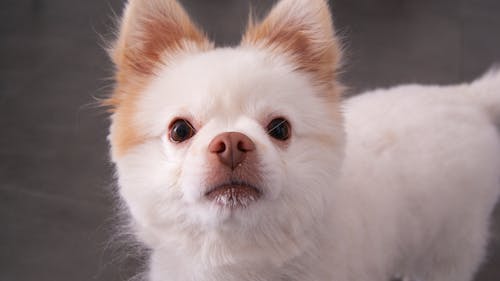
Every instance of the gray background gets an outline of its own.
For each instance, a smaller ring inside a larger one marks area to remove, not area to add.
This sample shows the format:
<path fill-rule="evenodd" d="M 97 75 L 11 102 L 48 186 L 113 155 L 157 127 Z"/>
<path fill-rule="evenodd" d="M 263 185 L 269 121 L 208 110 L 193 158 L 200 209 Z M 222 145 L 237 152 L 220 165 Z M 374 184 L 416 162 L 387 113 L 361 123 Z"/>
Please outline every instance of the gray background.
<path fill-rule="evenodd" d="M 123 1 L 81 0 L 0 0 L 0 281 L 23 280 L 53 281 L 126 280 L 135 273 L 142 262 L 141 254 L 130 254 L 136 251 L 126 246 L 126 237 L 119 236 L 113 226 L 118 222 L 111 167 L 107 155 L 106 134 L 108 123 L 105 111 L 96 107 L 96 97 L 104 97 L 112 89 L 112 67 L 103 49 L 101 37 L 112 39 L 113 11 L 121 15 Z M 500 0 L 334 0 L 332 4 L 335 24 L 347 50 L 342 79 L 350 87 L 350 94 L 376 87 L 412 82 L 445 84 L 471 80 L 485 71 L 495 62 L 500 62 Z M 241 0 L 183 0 L 184 4 L 194 17 L 218 43 L 225 45 L 237 42 L 247 18 L 249 2 Z M 477 281 L 500 281 L 500 213 L 497 209 L 494 238 L 489 248 L 489 260 L 482 268 Z M 257 11 L 265 11 L 274 1 L 252 1 Z"/>

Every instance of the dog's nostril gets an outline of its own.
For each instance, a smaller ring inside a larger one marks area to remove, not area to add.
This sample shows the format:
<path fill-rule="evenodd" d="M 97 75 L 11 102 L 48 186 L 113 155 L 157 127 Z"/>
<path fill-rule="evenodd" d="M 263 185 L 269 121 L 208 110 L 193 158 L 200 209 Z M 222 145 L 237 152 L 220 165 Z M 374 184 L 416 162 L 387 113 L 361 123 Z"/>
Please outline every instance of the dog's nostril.
<path fill-rule="evenodd" d="M 226 149 L 226 144 L 222 141 L 220 142 L 219 142 L 217 147 L 215 151 L 213 152 L 219 153 L 223 153 Z"/>
<path fill-rule="evenodd" d="M 254 144 L 249 138 L 238 141 L 237 146 L 238 150 L 239 150 L 243 152 L 247 152 L 252 151 L 255 149 L 255 145 Z"/>
<path fill-rule="evenodd" d="M 247 151 L 243 142 L 239 141 L 237 144 L 237 147 L 240 151 L 245 152 Z"/>
<path fill-rule="evenodd" d="M 227 143 L 226 145 L 227 140 L 219 136 L 215 138 L 214 138 L 208 147 L 209 152 L 214 153 L 220 154 L 225 152 L 228 146 Z"/>

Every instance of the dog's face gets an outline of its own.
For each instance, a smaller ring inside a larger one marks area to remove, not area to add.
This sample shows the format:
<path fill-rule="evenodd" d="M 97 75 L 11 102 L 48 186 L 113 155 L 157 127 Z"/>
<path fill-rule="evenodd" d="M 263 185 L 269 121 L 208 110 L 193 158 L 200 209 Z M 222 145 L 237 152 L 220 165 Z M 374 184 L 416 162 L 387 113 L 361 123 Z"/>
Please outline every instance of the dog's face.
<path fill-rule="evenodd" d="M 234 242 L 244 240 L 267 247 L 265 240 L 279 240 L 294 244 L 322 214 L 326 202 L 335 186 L 335 176 L 340 164 L 343 147 L 342 122 L 339 111 L 339 88 L 334 79 L 339 53 L 334 37 L 327 5 L 323 0 L 285 0 L 279 3 L 262 23 L 249 26 L 240 46 L 233 48 L 216 48 L 198 31 L 178 4 L 170 0 L 135 0 L 128 4 L 113 54 L 117 69 L 117 88 L 110 101 L 114 107 L 110 138 L 113 159 L 117 166 L 121 193 L 143 240 L 152 245 L 156 243 L 196 244 L 193 240 Z"/>

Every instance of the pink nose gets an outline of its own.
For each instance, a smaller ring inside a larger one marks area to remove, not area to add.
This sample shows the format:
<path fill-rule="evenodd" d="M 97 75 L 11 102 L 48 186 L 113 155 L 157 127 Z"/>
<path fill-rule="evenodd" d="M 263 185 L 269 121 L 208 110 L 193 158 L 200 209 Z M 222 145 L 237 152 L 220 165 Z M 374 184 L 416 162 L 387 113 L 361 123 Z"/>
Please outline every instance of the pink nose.
<path fill-rule="evenodd" d="M 255 150 L 255 144 L 250 138 L 243 134 L 238 132 L 225 132 L 215 137 L 211 142 L 208 147 L 209 152 L 216 154 L 220 162 L 234 170 L 236 167 L 244 161 L 247 155 Z"/>

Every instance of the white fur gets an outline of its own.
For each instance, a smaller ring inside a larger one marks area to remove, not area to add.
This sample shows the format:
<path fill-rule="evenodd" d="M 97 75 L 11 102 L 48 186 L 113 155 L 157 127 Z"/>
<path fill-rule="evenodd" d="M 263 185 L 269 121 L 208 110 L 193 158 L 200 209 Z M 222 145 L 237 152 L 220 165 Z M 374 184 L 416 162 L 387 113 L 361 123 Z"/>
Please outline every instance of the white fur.
<path fill-rule="evenodd" d="M 500 121 L 500 72 L 494 72 L 473 83 L 447 87 L 410 85 L 370 92 L 347 100 L 344 107 L 347 137 L 346 158 L 344 162 L 341 189 L 335 198 L 337 215 L 341 217 L 350 215 L 338 237 L 347 244 L 346 252 L 350 252 L 359 261 L 347 260 L 347 265 L 362 266 L 354 271 L 365 271 L 367 275 L 356 280 L 387 280 L 387 275 L 396 272 L 421 280 L 447 280 L 451 281 L 470 280 L 483 259 L 487 241 L 489 217 L 500 192 L 500 143 L 497 129 L 492 121 Z M 380 277 L 373 272 L 371 268 L 379 270 Z"/>
<path fill-rule="evenodd" d="M 254 50 L 222 49 L 182 59 L 159 75 L 144 94 L 136 124 L 148 132 L 150 139 L 117 161 L 122 195 L 130 207 L 140 238 L 153 250 L 150 280 L 281 280 L 283 275 L 288 280 L 387 280 L 393 275 L 402 274 L 425 280 L 470 280 L 484 256 L 488 227 L 488 218 L 498 196 L 500 168 L 500 145 L 497 131 L 492 121 L 499 107 L 500 74 L 496 73 L 472 84 L 446 87 L 413 85 L 375 91 L 349 99 L 344 103 L 346 140 L 345 159 L 341 177 L 337 173 L 343 148 L 340 126 L 329 114 L 329 108 L 317 98 L 306 80 L 278 59 Z M 214 136 L 223 131 L 240 131 L 254 139 L 261 154 L 268 198 L 246 210 L 235 214 L 222 214 L 201 200 L 207 145 Z M 273 144 L 265 132 L 263 120 L 274 115 L 290 117 L 294 132 L 293 140 L 285 151 Z M 191 117 L 199 130 L 191 145 L 178 147 L 166 140 L 168 123 L 177 116 Z M 323 142 L 318 134 L 330 135 L 331 142 Z"/>
<path fill-rule="evenodd" d="M 322 96 L 309 75 L 300 72 L 285 58 L 263 49 L 241 47 L 215 50 L 169 58 L 168 66 L 162 67 L 141 95 L 131 125 L 145 140 L 122 155 L 115 155 L 121 195 L 129 208 L 138 238 L 152 249 L 149 280 L 246 281 L 310 280 L 319 281 L 387 281 L 394 275 L 429 281 L 470 281 L 484 257 L 488 234 L 488 220 L 500 192 L 500 139 L 494 123 L 500 121 L 500 72 L 494 72 L 471 84 L 444 87 L 411 85 L 370 92 L 347 100 L 342 105 L 344 120 L 336 114 L 340 105 Z M 204 198 L 209 162 L 207 155 L 208 145 L 217 134 L 237 130 L 255 142 L 264 197 L 246 208 L 229 211 L 213 205 Z M 187 143 L 175 144 L 168 140 L 168 125 L 177 118 L 187 118 L 198 131 Z M 286 117 L 292 125 L 292 136 L 286 147 L 274 141 L 266 132 L 267 122 L 276 117 Z M 114 121 L 111 130 L 111 140 L 116 130 Z"/>
<path fill-rule="evenodd" d="M 164 280 L 165 275 L 174 280 L 276 280 L 289 273 L 294 280 L 311 280 L 318 276 L 327 276 L 327 263 L 321 264 L 319 250 L 323 243 L 325 212 L 338 173 L 343 151 L 343 132 L 339 120 L 331 118 L 331 106 L 321 99 L 307 77 L 298 73 L 280 57 L 250 48 L 236 49 L 221 49 L 181 58 L 163 70 L 143 94 L 135 124 L 143 134 L 148 136 L 147 141 L 116 160 L 122 195 L 130 208 L 140 239 L 153 249 L 151 280 Z M 204 178 L 207 172 L 207 147 L 215 135 L 227 131 L 238 131 L 247 135 L 255 142 L 260 159 L 259 166 L 263 180 L 264 197 L 247 209 L 229 212 L 215 208 L 202 197 L 205 191 Z M 284 116 L 292 123 L 294 135 L 286 148 L 276 145 L 266 133 L 266 125 L 273 117 Z M 169 122 L 179 117 L 187 118 L 199 130 L 189 144 L 173 144 L 167 139 Z M 283 272 L 278 268 L 289 268 L 289 272 Z"/>

